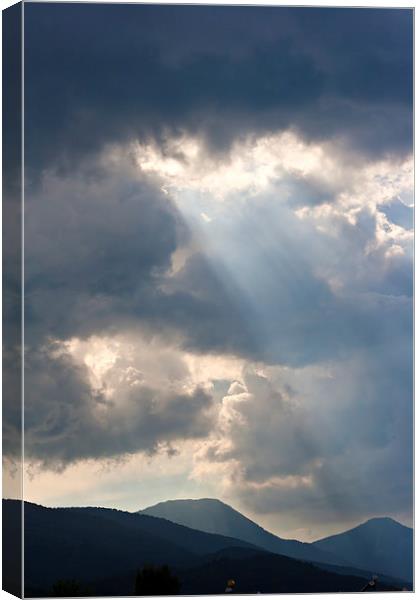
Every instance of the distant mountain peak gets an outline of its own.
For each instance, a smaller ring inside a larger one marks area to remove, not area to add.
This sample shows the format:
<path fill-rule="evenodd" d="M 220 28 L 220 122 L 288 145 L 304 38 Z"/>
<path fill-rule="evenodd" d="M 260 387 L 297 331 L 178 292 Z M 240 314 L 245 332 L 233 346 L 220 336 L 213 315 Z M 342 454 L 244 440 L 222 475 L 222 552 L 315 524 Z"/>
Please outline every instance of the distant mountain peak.
<path fill-rule="evenodd" d="M 234 513 L 244 519 L 248 519 L 234 508 L 228 504 L 217 498 L 184 498 L 180 499 L 173 499 L 165 501 L 162 501 L 138 511 L 140 513 L 148 514 L 152 515 L 153 512 L 170 511 L 178 509 L 205 510 L 217 510 L 226 512 Z M 167 519 L 172 520 L 168 517 L 163 517 Z"/>
<path fill-rule="evenodd" d="M 377 530 L 379 531 L 405 529 L 409 530 L 410 528 L 394 519 L 388 516 L 382 516 L 380 517 L 373 517 L 362 523 L 358 525 L 343 533 L 349 533 L 353 531 L 360 530 Z M 336 535 L 342 535 L 341 533 Z M 328 537 L 334 537 L 333 535 Z"/>
<path fill-rule="evenodd" d="M 364 523 L 362 525 L 371 523 L 376 524 L 382 524 L 380 523 L 387 524 L 392 524 L 397 525 L 402 527 L 406 527 L 403 524 L 391 517 L 387 516 L 381 516 L 379 517 L 373 517 L 369 519 Z"/>
<path fill-rule="evenodd" d="M 229 505 L 216 498 L 203 498 L 199 499 L 183 499 L 164 501 L 138 512 L 139 513 L 168 520 L 178 524 L 209 533 L 217 534 L 242 540 L 274 553 L 280 554 L 303 560 L 324 563 L 335 564 L 340 561 L 331 555 L 316 548 L 310 544 L 288 539 L 281 538 L 271 533 Z M 345 560 L 342 564 L 348 564 Z"/>
<path fill-rule="evenodd" d="M 165 501 L 161 501 L 152 506 L 159 506 L 167 504 L 177 504 L 186 503 L 207 504 L 211 504 L 218 505 L 226 507 L 231 508 L 229 505 L 217 498 L 208 498 L 188 498 L 172 499 Z M 148 508 L 143 510 L 146 510 L 153 507 L 146 507 Z"/>
<path fill-rule="evenodd" d="M 413 555 L 413 530 L 388 516 L 372 518 L 361 524 L 341 533 L 335 534 L 314 542 L 315 546 L 325 551 L 330 552 L 349 561 L 358 567 L 388 574 L 406 581 L 412 581 Z"/>
<path fill-rule="evenodd" d="M 232 507 L 218 498 L 202 497 L 204 498 L 197 498 L 187 499 L 189 498 L 182 499 L 178 499 L 170 500 L 167 502 L 177 503 L 190 502 L 200 504 L 210 504 L 222 506 L 230 508 Z"/>

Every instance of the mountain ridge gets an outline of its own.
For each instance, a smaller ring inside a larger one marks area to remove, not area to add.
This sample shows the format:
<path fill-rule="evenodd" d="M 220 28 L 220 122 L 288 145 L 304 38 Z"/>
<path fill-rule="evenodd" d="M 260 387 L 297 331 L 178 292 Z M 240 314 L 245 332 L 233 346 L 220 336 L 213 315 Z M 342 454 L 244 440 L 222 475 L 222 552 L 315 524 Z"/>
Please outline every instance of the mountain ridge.
<path fill-rule="evenodd" d="M 185 526 L 210 533 L 229 536 L 244 540 L 272 552 L 298 559 L 321 562 L 337 565 L 337 558 L 329 553 L 315 549 L 311 544 L 292 539 L 283 539 L 268 531 L 227 504 L 217 499 L 207 498 L 190 500 L 186 499 L 161 502 L 140 511 L 138 513 L 167 519 Z M 349 566 L 348 561 L 338 561 L 342 566 Z"/>
<path fill-rule="evenodd" d="M 222 593 L 232 570 L 238 582 L 238 590 L 244 593 L 279 591 L 359 591 L 366 579 L 350 574 L 332 573 L 308 563 L 265 551 L 243 541 L 198 531 L 159 518 L 116 510 L 92 507 L 84 508 L 51 508 L 25 503 L 25 597 L 47 597 L 53 595 L 52 586 L 59 580 L 73 580 L 88 588 L 96 595 L 134 595 L 134 582 L 136 570 L 147 564 L 166 565 L 180 578 L 182 592 L 198 594 Z M 8 523 L 12 515 L 21 511 L 21 501 L 3 500 L 3 519 Z"/>
<path fill-rule="evenodd" d="M 244 585 L 253 586 L 259 579 L 248 580 L 246 565 L 255 558 L 261 572 L 267 573 L 266 562 L 275 569 L 289 565 L 293 572 L 304 574 L 327 591 L 341 581 L 342 587 L 357 592 L 360 581 L 367 581 L 373 573 L 379 574 L 382 585 L 400 589 L 412 580 L 407 577 L 387 576 L 384 570 L 375 568 L 369 572 L 365 562 L 358 568 L 340 565 L 336 558 L 334 563 L 328 564 L 319 561 L 293 558 L 282 552 L 274 552 L 240 538 L 202 531 L 151 515 L 99 507 L 65 507 L 49 508 L 38 504 L 25 502 L 25 549 L 26 583 L 32 595 L 37 595 L 36 590 L 45 590 L 59 579 L 75 578 L 86 584 L 94 582 L 99 586 L 105 575 L 117 591 L 119 580 L 126 590 L 136 569 L 147 563 L 169 565 L 184 578 L 186 589 L 199 591 L 197 578 L 206 573 L 205 564 L 218 577 L 222 577 L 223 570 L 234 564 Z M 228 515 L 235 514 L 242 524 L 251 524 L 271 538 L 278 539 L 284 545 L 286 541 L 271 534 L 221 501 L 208 500 L 203 505 L 216 507 Z M 13 514 L 20 515 L 21 502 L 17 500 L 3 500 L 3 523 L 11 523 Z M 267 591 L 284 584 L 268 572 Z M 296 579 L 288 576 L 287 581 L 291 591 L 310 589 L 297 586 Z M 390 518 L 385 518 L 388 528 L 409 529 Z M 379 517 L 370 520 L 373 527 L 380 525 L 383 519 Z M 332 538 L 341 538 L 339 534 L 318 541 L 329 544 Z M 206 579 L 206 590 L 213 590 L 211 581 Z M 366 522 L 355 528 L 365 531 Z M 19 539 L 11 534 L 10 539 Z M 315 566 L 319 571 L 310 570 Z M 124 572 L 132 574 L 125 577 Z M 326 578 L 324 587 L 322 577 Z"/>
<path fill-rule="evenodd" d="M 344 532 L 332 535 L 313 542 L 314 546 L 329 552 L 333 552 L 339 556 L 348 560 L 358 567 L 362 565 L 364 569 L 379 570 L 388 574 L 406 581 L 413 582 L 413 530 L 390 517 L 374 517 Z"/>
<path fill-rule="evenodd" d="M 399 567 L 395 566 L 395 560 L 392 556 L 394 545 L 391 533 L 387 535 L 386 545 L 391 559 L 384 558 L 384 551 L 374 545 L 370 544 L 371 557 L 365 552 L 362 559 L 359 551 L 353 553 L 339 544 L 340 536 L 346 536 L 353 531 L 362 531 L 363 538 L 378 537 L 378 530 L 394 532 L 397 540 L 401 538 L 400 531 L 413 531 L 389 516 L 373 517 L 349 530 L 309 543 L 301 542 L 297 540 L 281 538 L 266 530 L 219 499 L 209 498 L 200 499 L 180 499 L 161 502 L 140 511 L 139 514 L 147 514 L 167 519 L 198 530 L 231 536 L 254 544 L 268 551 L 321 565 L 338 567 L 373 572 L 403 581 L 412 581 L 412 555 L 407 549 L 402 560 L 397 560 Z M 367 544 L 366 539 L 363 544 Z"/>

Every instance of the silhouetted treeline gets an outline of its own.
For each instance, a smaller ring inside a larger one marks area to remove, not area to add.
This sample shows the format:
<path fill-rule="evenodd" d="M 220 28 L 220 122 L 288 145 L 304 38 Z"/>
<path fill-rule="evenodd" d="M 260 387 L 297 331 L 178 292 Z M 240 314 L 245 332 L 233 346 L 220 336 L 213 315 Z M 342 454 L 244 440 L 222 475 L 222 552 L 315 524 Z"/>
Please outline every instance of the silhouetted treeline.
<path fill-rule="evenodd" d="M 181 585 L 178 577 L 172 574 L 168 566 L 155 567 L 151 565 L 147 565 L 137 572 L 135 583 L 135 595 L 143 596 L 158 595 L 175 595 L 179 593 Z"/>

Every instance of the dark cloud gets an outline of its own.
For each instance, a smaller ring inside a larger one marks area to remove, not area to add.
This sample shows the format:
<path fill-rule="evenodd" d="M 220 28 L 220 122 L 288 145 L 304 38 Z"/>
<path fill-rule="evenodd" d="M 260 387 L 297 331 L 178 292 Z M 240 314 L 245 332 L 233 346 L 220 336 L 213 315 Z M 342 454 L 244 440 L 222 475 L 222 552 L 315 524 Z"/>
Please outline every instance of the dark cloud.
<path fill-rule="evenodd" d="M 321 521 L 329 512 L 362 514 L 410 505 L 412 271 L 410 232 L 386 230 L 410 224 L 410 210 L 394 201 L 378 206 L 390 219 L 381 223 L 375 198 L 340 204 L 341 191 L 357 199 L 361 186 L 356 169 L 391 152 L 400 158 L 411 149 L 412 93 L 412 11 L 377 9 L 309 9 L 31 3 L 25 6 L 26 58 L 25 336 L 28 346 L 26 360 L 25 447 L 27 458 L 54 469 L 85 458 L 114 458 L 136 452 L 152 453 L 182 439 L 213 439 L 227 381 L 216 380 L 213 394 L 191 383 L 186 365 L 176 366 L 177 376 L 136 383 L 123 379 L 114 395 L 92 385 L 90 371 L 58 342 L 100 336 L 138 336 L 150 341 L 156 336 L 179 356 L 186 350 L 199 354 L 228 355 L 258 362 L 269 374 L 250 369 L 244 376 L 248 397 L 234 407 L 240 417 L 232 426 L 223 452 L 208 451 L 207 460 L 238 463 L 237 492 L 257 512 L 290 511 L 310 506 Z M 224 151 L 242 136 L 286 129 L 298 131 L 297 140 L 328 140 L 328 158 L 340 153 L 340 172 L 331 177 L 285 169 L 263 190 L 228 190 L 223 204 L 193 186 L 177 205 L 177 193 L 155 174 L 144 174 L 128 141 L 153 139 L 164 157 L 173 152 L 168 141 L 186 131 L 206 141 L 209 152 Z M 17 397 L 17 344 L 6 347 L 6 455 L 16 455 L 19 449 Z M 215 211 L 202 227 L 202 201 Z M 318 376 L 330 364 L 334 364 L 334 378 Z M 310 212 L 325 207 L 325 216 L 318 219 Z M 344 157 L 351 155 L 352 167 L 347 173 Z M 304 207 L 310 211 L 301 219 L 295 211 Z M 164 373 L 162 350 L 155 359 Z M 290 477 L 289 488 L 278 480 Z M 184 262 L 173 259 L 184 252 Z"/>
<path fill-rule="evenodd" d="M 147 385 L 131 385 L 129 381 L 119 391 L 118 395 L 111 399 L 101 390 L 96 390 L 90 385 L 86 368 L 76 363 L 70 354 L 53 345 L 35 349 L 27 349 L 25 360 L 25 381 L 28 392 L 28 400 L 25 405 L 25 453 L 29 462 L 34 461 L 51 468 L 60 468 L 78 460 L 90 458 L 115 458 L 141 451 L 153 454 L 162 444 L 166 446 L 177 439 L 200 438 L 207 435 L 212 425 L 212 397 L 198 386 L 190 392 L 179 393 L 161 389 L 155 389 Z"/>
<path fill-rule="evenodd" d="M 267 483 L 274 477 L 315 477 L 313 486 L 298 497 L 315 504 L 321 520 L 334 505 L 348 514 L 350 489 L 366 488 L 370 476 L 385 494 L 383 473 L 391 452 L 400 457 L 392 475 L 399 486 L 392 501 L 404 505 L 410 473 L 408 451 L 411 389 L 409 349 L 412 331 L 411 301 L 397 280 L 391 285 L 383 251 L 366 258 L 364 248 L 375 236 L 375 219 L 362 211 L 354 226 L 342 219 L 330 223 L 338 231 L 333 241 L 293 214 L 288 203 L 273 202 L 270 195 L 228 210 L 226 219 L 205 224 L 211 244 L 193 252 L 178 271 L 168 276 L 173 251 L 190 241 L 189 229 L 169 197 L 159 191 L 158 182 L 135 172 L 125 158 L 117 167 L 94 177 L 79 169 L 70 177 L 47 174 L 27 204 L 27 340 L 39 345 L 27 353 L 26 453 L 28 457 L 55 469 L 84 458 L 111 458 L 139 451 L 154 452 L 163 444 L 208 436 L 214 428 L 211 397 L 198 387 L 191 393 L 169 393 L 165 382 L 121 391 L 122 408 L 91 387 L 86 371 L 68 355 L 53 356 L 50 347 L 40 348 L 48 337 L 62 339 L 147 330 L 196 353 L 233 354 L 270 364 L 282 363 L 293 367 L 342 360 L 341 381 L 311 389 L 307 396 L 313 404 L 306 408 L 286 402 L 284 386 L 251 374 L 245 380 L 253 399 L 238 409 L 251 426 L 232 431 L 232 450 L 217 460 L 239 460 L 243 476 L 236 489 L 256 512 L 285 511 L 297 506 L 297 489 L 285 491 Z M 338 264 L 343 287 L 338 295 L 314 269 Z M 362 472 L 349 456 L 353 452 L 376 456 Z M 369 500 L 364 491 L 351 510 L 366 511 Z M 392 267 L 402 277 L 411 262 L 408 257 Z M 350 360 L 359 354 L 366 359 L 355 367 Z M 326 464 L 321 469 L 314 466 L 316 459 Z M 345 481 L 337 474 L 345 470 Z"/>
<path fill-rule="evenodd" d="M 3 457 L 14 457 L 17 461 L 21 454 L 22 446 L 22 427 L 23 423 L 22 406 L 22 371 L 21 367 L 22 355 L 20 345 L 12 345 L 10 338 L 5 338 L 2 353 L 2 396 L 3 400 L 2 407 L 2 420 L 3 426 L 2 441 Z M 8 340 L 9 345 L 5 344 Z"/>
<path fill-rule="evenodd" d="M 159 139 L 169 131 L 176 132 L 183 129 L 205 135 L 213 147 L 225 147 L 234 138 L 250 132 L 297 128 L 310 138 L 325 139 L 344 137 L 350 145 L 368 153 L 410 151 L 412 122 L 412 11 L 377 9 L 294 9 L 267 7 L 235 7 L 56 4 L 33 3 L 25 7 L 26 29 L 26 148 L 27 166 L 57 162 L 63 166 L 109 142 L 153 136 Z"/>
<path fill-rule="evenodd" d="M 365 249 L 375 237 L 375 218 L 369 213 L 361 211 L 356 224 L 351 226 L 345 219 L 331 224 L 339 235 L 332 241 L 295 216 L 287 204 L 273 203 L 270 196 L 259 202 L 244 202 L 223 220 L 209 223 L 207 229 L 211 244 L 193 252 L 177 272 L 168 276 L 173 252 L 191 239 L 189 229 L 172 201 L 147 179 L 141 179 L 129 168 L 120 165 L 119 170 L 91 180 L 80 170 L 65 178 L 49 176 L 27 204 L 26 233 L 27 262 L 25 271 L 27 340 L 48 336 L 62 339 L 129 330 L 139 325 L 183 339 L 184 347 L 194 351 L 231 353 L 266 362 L 300 365 L 350 354 L 359 348 L 376 348 L 400 332 L 411 335 L 411 260 L 408 254 L 388 261 L 381 250 L 366 260 Z M 320 270 L 331 276 L 338 274 L 342 281 L 343 293 L 335 294 Z"/>
<path fill-rule="evenodd" d="M 21 59 L 22 37 L 21 19 L 23 8 L 21 4 L 16 4 L 3 13 L 3 85 L 4 89 L 2 103 L 3 111 L 2 204 L 2 290 L 2 339 L 3 343 L 2 360 L 2 402 L 2 445 L 4 458 L 13 454 L 16 458 L 11 468 L 21 473 L 21 461 L 17 459 L 22 447 L 22 375 L 21 370 L 22 350 L 21 346 L 22 328 L 22 280 L 22 214 L 21 210 L 22 178 L 22 123 L 21 104 L 22 78 Z M 3 489 L 4 496 L 9 493 L 7 482 L 5 480 Z"/>
<path fill-rule="evenodd" d="M 3 15 L 4 20 L 3 31 L 3 50 L 5 58 L 3 68 L 3 83 L 4 87 L 3 104 L 3 146 L 4 150 L 2 161 L 2 209 L 3 227 L 2 236 L 3 300 L 3 337 L 5 345 L 15 348 L 20 344 L 21 332 L 21 297 L 22 237 L 22 166 L 21 162 L 22 154 L 22 125 L 21 104 L 22 82 L 21 56 L 22 40 L 21 25 L 22 5 L 16 4 L 8 9 Z"/>
<path fill-rule="evenodd" d="M 4 22 L 2 44 L 5 58 L 2 71 L 4 91 L 2 102 L 3 111 L 2 132 L 4 146 L 7 150 L 2 157 L 2 187 L 3 197 L 7 198 L 14 195 L 21 197 L 21 178 L 22 170 L 21 166 L 22 146 L 22 32 L 21 24 L 23 8 L 23 4 L 16 4 L 3 13 Z"/>
<path fill-rule="evenodd" d="M 91 178 L 82 170 L 74 171 L 70 177 L 46 176 L 41 187 L 37 186 L 28 197 L 26 212 L 25 316 L 28 342 L 37 345 L 47 338 L 67 339 L 74 336 L 85 337 L 99 333 L 113 333 L 139 326 L 183 336 L 186 346 L 204 351 L 239 351 L 253 343 L 236 284 L 221 280 L 220 265 L 212 265 L 202 252 L 194 253 L 176 276 L 167 276 L 173 252 L 191 239 L 189 229 L 171 199 L 163 194 L 154 181 L 138 177 L 125 162 L 117 169 Z"/>
<path fill-rule="evenodd" d="M 28 194 L 26 209 L 25 243 L 28 250 L 26 255 L 25 284 L 27 299 L 25 310 L 29 335 L 67 337 L 74 335 L 87 335 L 95 330 L 118 326 L 118 319 L 136 308 L 141 312 L 150 301 L 150 290 L 154 289 L 158 276 L 170 267 L 171 255 L 187 235 L 187 230 L 172 202 L 155 186 L 146 180 L 138 181 L 126 165 L 117 171 L 91 175 L 81 169 L 64 178 L 48 175 L 39 189 Z"/>
<path fill-rule="evenodd" d="M 246 507 L 258 514 L 276 514 L 277 518 L 286 516 L 301 525 L 315 523 L 320 527 L 334 523 L 359 522 L 380 515 L 394 515 L 399 519 L 402 515 L 409 519 L 413 509 L 412 463 L 406 459 L 412 450 L 393 443 L 375 452 L 363 446 L 360 450 L 356 449 L 347 456 L 340 456 L 333 459 L 326 465 L 318 469 L 311 485 L 283 486 L 274 484 L 259 487 L 237 484 L 237 493 Z"/>
<path fill-rule="evenodd" d="M 303 370 L 295 372 L 268 370 L 264 376 L 249 370 L 244 376 L 247 395 L 225 399 L 234 410 L 229 415 L 229 446 L 210 446 L 207 456 L 209 460 L 222 462 L 235 461 L 234 485 L 244 504 L 257 513 L 287 513 L 310 520 L 309 511 L 319 524 L 333 518 L 350 518 L 361 519 L 384 512 L 399 512 L 411 505 L 412 441 L 412 377 L 409 352 L 404 340 L 395 338 L 395 348 L 384 347 L 378 356 L 362 353 L 348 361 L 330 364 L 327 368 Z"/>

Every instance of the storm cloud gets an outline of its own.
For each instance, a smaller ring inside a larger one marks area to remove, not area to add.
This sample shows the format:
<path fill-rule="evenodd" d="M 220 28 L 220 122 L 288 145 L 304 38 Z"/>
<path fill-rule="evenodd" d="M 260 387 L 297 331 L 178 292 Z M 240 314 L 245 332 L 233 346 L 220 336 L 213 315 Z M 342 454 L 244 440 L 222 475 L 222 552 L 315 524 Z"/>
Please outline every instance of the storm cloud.
<path fill-rule="evenodd" d="M 26 96 L 27 118 L 26 147 L 27 167 L 44 165 L 52 161 L 64 168 L 106 144 L 150 137 L 160 140 L 169 131 L 173 134 L 183 130 L 205 136 L 213 149 L 223 150 L 236 138 L 248 133 L 274 131 L 295 128 L 309 139 L 344 139 L 349 146 L 369 155 L 410 151 L 412 120 L 412 18 L 409 10 L 357 9 L 293 9 L 269 7 L 242 7 L 240 17 L 234 7 L 132 6 L 38 5 L 26 6 Z"/>
<path fill-rule="evenodd" d="M 338 523 L 382 513 L 411 517 L 413 163 L 412 158 L 412 14 L 409 10 L 66 4 L 31 3 L 25 6 L 25 343 L 25 454 L 28 464 L 63 478 L 80 465 L 142 456 L 159 465 L 159 490 L 170 489 L 169 464 L 189 464 L 181 476 L 209 495 L 213 475 L 217 495 L 237 501 L 256 515 L 269 515 L 296 522 Z M 17 456 L 19 421 L 13 401 L 16 363 L 12 343 L 6 355 L 6 455 Z M 6 305 L 9 324 L 20 316 L 11 303 Z"/>
<path fill-rule="evenodd" d="M 412 467 L 412 380 L 404 340 L 400 340 L 395 349 L 383 348 L 379 358 L 363 353 L 347 361 L 332 361 L 320 367 L 308 367 L 292 371 L 283 368 L 245 369 L 241 385 L 229 390 L 224 398 L 216 435 L 201 452 L 200 459 L 208 461 L 210 472 L 212 468 L 230 478 L 228 488 L 234 489 L 244 506 L 256 513 L 290 515 L 298 522 L 304 508 L 309 506 L 318 523 L 336 519 L 350 519 L 362 514 L 371 516 L 389 510 L 403 513 L 411 504 L 412 487 L 408 484 Z"/>
<path fill-rule="evenodd" d="M 152 454 L 160 448 L 170 452 L 170 443 L 177 439 L 200 438 L 207 436 L 212 424 L 212 398 L 204 389 L 197 387 L 185 393 L 162 386 L 158 389 L 149 386 L 140 372 L 125 369 L 120 379 L 117 396 L 107 394 L 107 389 L 95 389 L 89 382 L 86 368 L 76 363 L 70 353 L 53 345 L 26 352 L 25 380 L 30 392 L 30 400 L 25 407 L 25 447 L 28 454 L 28 461 L 55 469 L 63 468 L 69 463 L 88 458 L 118 458 L 141 451 Z M 161 364 L 162 372 L 166 368 Z"/>

